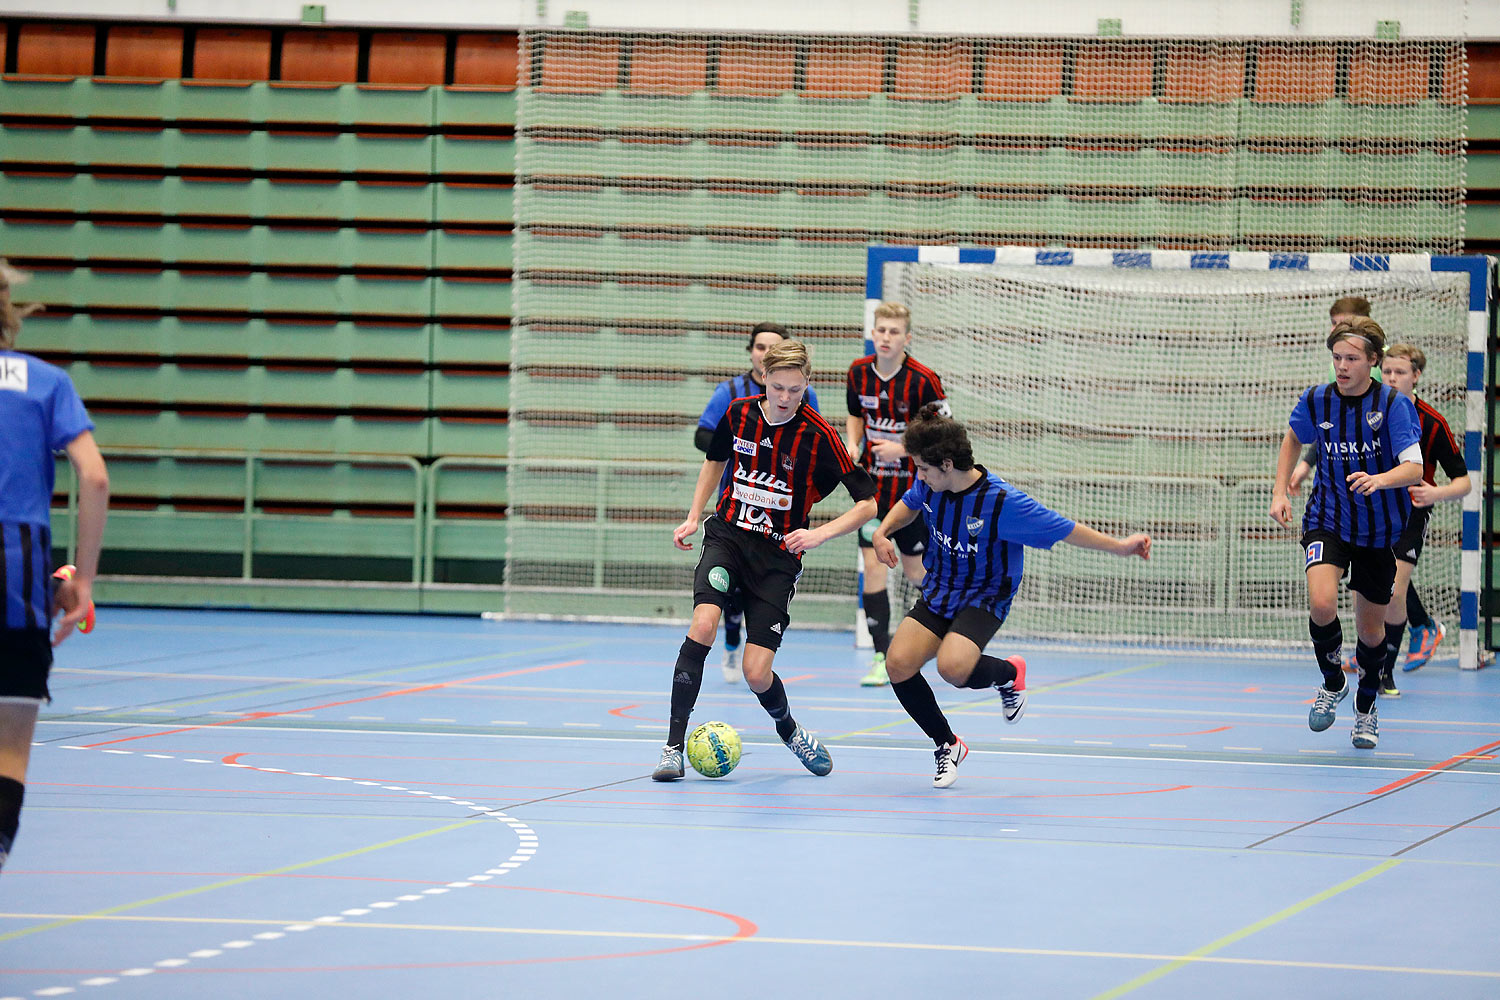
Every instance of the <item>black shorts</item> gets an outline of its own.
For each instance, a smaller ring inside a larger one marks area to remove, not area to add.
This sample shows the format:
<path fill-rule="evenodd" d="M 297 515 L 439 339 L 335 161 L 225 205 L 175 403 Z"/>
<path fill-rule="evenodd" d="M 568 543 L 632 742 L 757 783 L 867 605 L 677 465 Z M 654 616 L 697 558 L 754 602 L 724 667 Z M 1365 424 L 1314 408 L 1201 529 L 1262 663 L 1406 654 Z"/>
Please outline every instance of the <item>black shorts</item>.
<path fill-rule="evenodd" d="M 925 552 L 928 535 L 923 514 L 919 511 L 916 518 L 906 526 L 889 536 L 901 554 L 909 556 L 920 556 Z M 890 509 L 879 509 L 877 513 L 877 518 L 861 527 L 858 534 L 860 548 L 873 548 L 873 533 Z"/>
<path fill-rule="evenodd" d="M 0 629 L 0 700 L 34 700 L 40 702 L 51 701 L 47 683 L 53 658 L 49 632 L 45 629 Z"/>
<path fill-rule="evenodd" d="M 1416 565 L 1422 550 L 1432 508 L 1428 507 L 1417 508 L 1413 507 L 1405 528 L 1392 548 L 1397 560 Z"/>
<path fill-rule="evenodd" d="M 1376 604 L 1387 604 L 1391 599 L 1395 577 L 1395 556 L 1391 548 L 1357 546 L 1326 530 L 1314 530 L 1303 533 L 1302 540 L 1305 556 L 1305 570 L 1317 565 L 1333 565 L 1349 578 L 1349 589 L 1362 595 Z"/>
<path fill-rule="evenodd" d="M 705 520 L 702 550 L 694 579 L 694 605 L 713 604 L 725 609 L 729 595 L 738 589 L 744 616 L 746 641 L 774 650 L 778 648 L 790 623 L 789 608 L 802 567 L 801 562 L 768 538 L 727 524 L 716 515 Z"/>
<path fill-rule="evenodd" d="M 983 608 L 971 606 L 964 608 L 951 618 L 942 616 L 931 610 L 923 598 L 919 598 L 907 615 L 940 639 L 951 631 L 971 639 L 982 651 L 1003 622 L 1003 618 Z"/>

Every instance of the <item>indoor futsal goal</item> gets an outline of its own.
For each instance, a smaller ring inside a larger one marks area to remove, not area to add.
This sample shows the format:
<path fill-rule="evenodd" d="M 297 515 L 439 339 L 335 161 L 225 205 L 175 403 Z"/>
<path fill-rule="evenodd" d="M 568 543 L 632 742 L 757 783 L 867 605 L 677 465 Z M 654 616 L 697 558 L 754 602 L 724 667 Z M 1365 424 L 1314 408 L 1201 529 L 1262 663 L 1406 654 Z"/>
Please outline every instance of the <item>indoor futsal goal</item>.
<path fill-rule="evenodd" d="M 1291 410 L 1303 388 L 1329 378 L 1329 306 L 1341 296 L 1364 296 L 1390 342 L 1413 342 L 1428 356 L 1418 394 L 1443 413 L 1465 453 L 1474 488 L 1465 500 L 1437 505 L 1414 579 L 1431 613 L 1459 631 L 1460 666 L 1478 666 L 1480 456 L 1492 260 L 1479 256 L 1391 255 L 874 246 L 868 249 L 866 334 L 880 300 L 902 301 L 913 310 L 913 355 L 940 374 L 956 415 L 970 430 L 977 461 L 1055 509 L 1116 535 L 1146 529 L 1154 538 L 1151 561 L 1120 560 L 1068 546 L 1028 554 L 1025 579 L 1007 623 L 1007 632 L 1049 638 L 1245 647 L 1305 642 L 1307 610 L 1298 528 L 1279 527 L 1268 515 L 1277 452 Z"/>

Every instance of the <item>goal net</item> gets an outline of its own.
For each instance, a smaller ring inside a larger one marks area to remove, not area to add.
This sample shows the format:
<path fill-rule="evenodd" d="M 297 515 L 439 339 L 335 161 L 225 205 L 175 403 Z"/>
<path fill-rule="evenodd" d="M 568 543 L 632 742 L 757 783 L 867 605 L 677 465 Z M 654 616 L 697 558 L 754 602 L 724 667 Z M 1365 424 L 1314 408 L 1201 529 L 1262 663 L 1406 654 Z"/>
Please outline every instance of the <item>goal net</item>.
<path fill-rule="evenodd" d="M 1115 535 L 1145 530 L 1153 535 L 1152 559 L 1122 561 L 1068 545 L 1030 554 L 1007 630 L 1043 637 L 1081 637 L 1089 640 L 1263 645 L 1305 641 L 1307 609 L 1298 528 L 1283 529 L 1267 516 L 1278 448 L 1300 391 L 1329 379 L 1329 306 L 1343 296 L 1365 296 L 1391 343 L 1406 341 L 1422 348 L 1428 360 L 1417 393 L 1443 413 L 1464 446 L 1472 324 L 1483 326 L 1486 259 L 1307 255 L 1074 252 L 1029 249 L 873 248 L 869 310 L 882 298 L 904 302 L 913 310 L 914 355 L 941 375 L 956 415 L 969 429 L 978 461 L 1054 509 Z M 1463 504 L 1450 502 L 1436 506 L 1415 580 L 1430 611 L 1451 626 L 1460 620 Z M 1477 485 L 1477 435 L 1470 435 L 1469 462 Z"/>

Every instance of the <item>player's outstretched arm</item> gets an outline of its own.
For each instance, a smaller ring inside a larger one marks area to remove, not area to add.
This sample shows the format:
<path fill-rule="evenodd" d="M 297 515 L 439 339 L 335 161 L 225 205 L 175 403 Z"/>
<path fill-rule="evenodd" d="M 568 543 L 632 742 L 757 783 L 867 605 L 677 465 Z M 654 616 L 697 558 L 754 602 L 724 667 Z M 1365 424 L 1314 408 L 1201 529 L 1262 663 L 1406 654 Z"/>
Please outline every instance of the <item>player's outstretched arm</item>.
<path fill-rule="evenodd" d="M 874 497 L 859 501 L 848 511 L 826 524 L 814 529 L 798 529 L 789 533 L 785 540 L 787 550 L 795 555 L 799 555 L 831 540 L 853 531 L 873 518 L 879 509 Z"/>
<path fill-rule="evenodd" d="M 1063 538 L 1064 542 L 1080 547 L 1103 551 L 1122 557 L 1138 556 L 1143 559 L 1150 559 L 1151 537 L 1145 533 L 1136 533 L 1123 538 L 1116 538 L 1098 531 L 1082 523 L 1075 523 L 1073 530 Z"/>
<path fill-rule="evenodd" d="M 915 519 L 918 513 L 903 501 L 894 504 L 874 533 L 872 543 L 877 558 L 888 567 L 895 568 L 899 561 L 895 546 L 889 536 L 905 527 Z"/>
<path fill-rule="evenodd" d="M 695 488 L 692 502 L 686 518 L 673 532 L 673 541 L 675 546 L 683 550 L 692 550 L 692 544 L 686 540 L 693 536 L 698 529 L 703 510 L 715 487 L 721 479 L 726 463 L 706 459 L 701 467 Z"/>
<path fill-rule="evenodd" d="M 1272 518 L 1284 526 L 1291 526 L 1292 511 L 1288 495 L 1292 473 L 1298 461 L 1302 445 L 1294 431 L 1288 429 L 1283 439 L 1278 457 L 1275 482 L 1269 513 Z"/>

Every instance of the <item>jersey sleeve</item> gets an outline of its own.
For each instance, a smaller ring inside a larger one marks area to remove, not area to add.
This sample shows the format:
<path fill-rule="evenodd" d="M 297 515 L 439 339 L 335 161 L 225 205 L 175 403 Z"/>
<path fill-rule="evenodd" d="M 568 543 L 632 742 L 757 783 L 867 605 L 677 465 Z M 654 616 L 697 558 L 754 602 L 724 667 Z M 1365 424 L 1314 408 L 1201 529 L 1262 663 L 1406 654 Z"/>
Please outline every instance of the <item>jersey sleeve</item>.
<path fill-rule="evenodd" d="M 856 383 L 853 364 L 850 366 L 846 378 L 847 411 L 850 416 L 863 418 L 864 412 L 862 403 L 860 399 Z"/>
<path fill-rule="evenodd" d="M 1389 410 L 1389 417 L 1391 421 L 1390 433 L 1393 449 L 1397 455 L 1414 445 L 1420 445 L 1421 438 L 1420 429 L 1420 420 L 1415 406 L 1408 397 L 1396 393 Z"/>
<path fill-rule="evenodd" d="M 1309 397 L 1313 390 L 1311 388 L 1304 391 L 1292 411 L 1288 422 L 1290 428 L 1300 442 L 1304 444 L 1311 444 L 1316 438 Z"/>
<path fill-rule="evenodd" d="M 1051 510 L 1021 491 L 1012 489 L 1007 495 L 1000 511 L 1000 524 L 996 530 L 1003 538 L 1036 548 L 1049 549 L 1057 542 L 1068 536 L 1077 525 L 1074 521 Z"/>
<path fill-rule="evenodd" d="M 53 451 L 61 451 L 82 433 L 92 430 L 94 426 L 83 403 L 70 379 L 64 375 L 57 382 L 50 395 L 48 421 L 49 448 Z"/>
<path fill-rule="evenodd" d="M 1467 464 L 1448 426 L 1444 423 L 1438 426 L 1433 437 L 1431 458 L 1440 467 L 1451 480 L 1468 474 Z"/>
<path fill-rule="evenodd" d="M 841 481 L 852 498 L 857 502 L 874 497 L 876 493 L 876 488 L 873 480 L 862 467 L 855 467 L 842 477 Z"/>
<path fill-rule="evenodd" d="M 921 511 L 924 503 L 930 498 L 930 488 L 919 479 L 914 478 L 911 486 L 901 498 L 901 502 L 912 510 Z"/>
<path fill-rule="evenodd" d="M 919 406 L 931 402 L 943 400 L 947 398 L 940 379 L 936 372 L 932 372 L 929 378 L 924 381 L 923 397 L 920 402 Z"/>
<path fill-rule="evenodd" d="M 713 392 L 698 422 L 698 427 L 712 430 L 717 426 L 724 416 L 732 399 L 732 393 L 730 381 L 720 382 Z"/>
<path fill-rule="evenodd" d="M 809 385 L 807 396 L 807 404 L 816 412 L 821 412 L 819 406 L 816 391 Z"/>
<path fill-rule="evenodd" d="M 706 450 L 706 459 L 715 462 L 728 462 L 732 455 L 732 433 L 727 412 L 717 425 Z"/>

